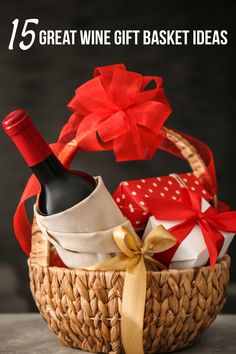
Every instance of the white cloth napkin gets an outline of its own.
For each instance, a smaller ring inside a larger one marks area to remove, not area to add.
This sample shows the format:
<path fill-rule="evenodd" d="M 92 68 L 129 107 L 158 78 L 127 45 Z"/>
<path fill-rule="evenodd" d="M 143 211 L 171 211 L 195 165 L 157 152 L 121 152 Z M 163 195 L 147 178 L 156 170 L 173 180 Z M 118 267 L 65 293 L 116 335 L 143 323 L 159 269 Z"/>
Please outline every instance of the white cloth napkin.
<path fill-rule="evenodd" d="M 131 223 L 124 217 L 105 186 L 101 177 L 96 177 L 97 185 L 93 192 L 85 199 L 74 206 L 66 210 L 56 214 L 45 216 L 39 213 L 37 205 L 35 203 L 34 210 L 38 225 L 43 234 L 55 247 L 62 261 L 70 268 L 83 268 L 88 267 L 112 257 L 120 253 L 119 249 L 113 240 L 113 228 L 119 225 L 124 225 L 133 231 Z"/>

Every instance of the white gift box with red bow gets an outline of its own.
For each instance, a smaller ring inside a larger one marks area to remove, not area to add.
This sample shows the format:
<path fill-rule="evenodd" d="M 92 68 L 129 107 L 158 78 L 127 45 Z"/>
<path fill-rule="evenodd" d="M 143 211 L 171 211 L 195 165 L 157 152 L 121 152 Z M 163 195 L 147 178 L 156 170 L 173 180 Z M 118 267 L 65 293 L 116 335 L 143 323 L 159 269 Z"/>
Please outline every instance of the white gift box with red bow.
<path fill-rule="evenodd" d="M 183 269 L 203 266 L 207 264 L 209 257 L 209 253 L 200 227 L 196 224 L 188 235 L 184 239 L 180 244 L 177 249 L 173 256 L 169 261 L 169 268 L 174 269 Z M 144 238 L 155 227 L 161 224 L 168 230 L 172 227 L 182 222 L 183 220 L 176 221 L 162 220 L 158 219 L 154 216 L 151 216 L 147 224 L 146 228 L 144 232 Z M 223 245 L 218 256 L 218 261 L 222 258 L 226 252 L 230 244 L 234 237 L 234 233 L 227 232 L 218 230 L 224 238 Z M 202 197 L 201 210 L 204 213 L 211 205 Z M 163 258 L 165 258 L 165 254 L 163 252 Z"/>

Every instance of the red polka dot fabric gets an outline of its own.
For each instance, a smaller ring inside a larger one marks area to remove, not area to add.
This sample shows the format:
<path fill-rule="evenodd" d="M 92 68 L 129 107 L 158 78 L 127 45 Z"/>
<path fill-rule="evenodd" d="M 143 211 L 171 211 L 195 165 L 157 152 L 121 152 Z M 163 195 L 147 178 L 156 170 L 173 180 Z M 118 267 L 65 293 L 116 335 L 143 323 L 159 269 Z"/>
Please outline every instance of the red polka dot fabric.
<path fill-rule="evenodd" d="M 126 181 L 122 182 L 114 193 L 113 197 L 125 217 L 129 219 L 136 230 L 140 230 L 144 229 L 151 214 L 150 214 L 145 202 L 150 197 L 160 197 L 177 200 L 180 193 L 181 188 L 186 187 L 201 194 L 206 200 L 210 201 L 212 197 L 204 188 L 204 187 L 191 172 L 186 174 L 172 175 L 166 176 L 135 180 Z"/>

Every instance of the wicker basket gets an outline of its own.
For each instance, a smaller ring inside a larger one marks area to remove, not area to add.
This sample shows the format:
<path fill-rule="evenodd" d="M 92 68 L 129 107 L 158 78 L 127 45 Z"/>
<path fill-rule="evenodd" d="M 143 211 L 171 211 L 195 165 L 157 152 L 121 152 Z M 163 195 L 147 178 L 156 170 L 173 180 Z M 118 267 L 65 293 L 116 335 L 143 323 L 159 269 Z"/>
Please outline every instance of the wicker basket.
<path fill-rule="evenodd" d="M 125 272 L 111 271 L 73 270 L 50 266 L 50 245 L 43 237 L 37 225 L 34 220 L 32 232 L 32 248 L 30 258 L 28 262 L 29 268 L 31 292 L 42 316 L 51 328 L 65 345 L 93 352 L 100 352 L 117 354 L 123 352 L 120 331 L 120 319 L 123 287 Z M 158 272 L 147 271 L 147 291 L 144 322 L 144 349 L 145 353 L 167 352 L 179 350 L 191 345 L 202 331 L 209 327 L 223 307 L 226 295 L 226 289 L 229 279 L 230 256 L 226 255 L 222 261 L 216 264 L 212 270 L 209 266 L 194 269 L 180 270 L 166 270 Z M 205 165 L 195 148 L 179 135 L 166 128 L 168 138 L 177 146 L 192 168 L 195 175 L 199 177 L 205 170 Z"/>

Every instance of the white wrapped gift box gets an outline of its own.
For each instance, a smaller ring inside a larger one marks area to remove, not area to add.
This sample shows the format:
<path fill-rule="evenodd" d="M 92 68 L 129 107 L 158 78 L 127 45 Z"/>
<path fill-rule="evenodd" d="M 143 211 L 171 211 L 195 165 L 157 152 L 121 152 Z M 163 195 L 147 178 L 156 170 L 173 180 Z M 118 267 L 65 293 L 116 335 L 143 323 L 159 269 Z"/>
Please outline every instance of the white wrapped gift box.
<path fill-rule="evenodd" d="M 204 266 L 207 262 L 209 258 L 209 253 L 202 234 L 200 227 L 196 224 L 188 235 L 181 243 L 177 249 L 170 263 L 169 267 L 172 269 L 183 269 Z M 169 221 L 157 219 L 155 216 L 151 216 L 147 224 L 146 228 L 144 232 L 144 239 L 150 231 L 155 227 L 159 225 L 163 225 L 167 230 L 183 221 L 184 220 L 174 221 Z M 234 233 L 224 232 L 219 230 L 224 238 L 224 242 L 222 248 L 218 257 L 218 260 L 222 259 L 234 237 Z M 202 199 L 201 211 L 204 212 L 209 208 L 210 204 L 203 198 Z"/>

